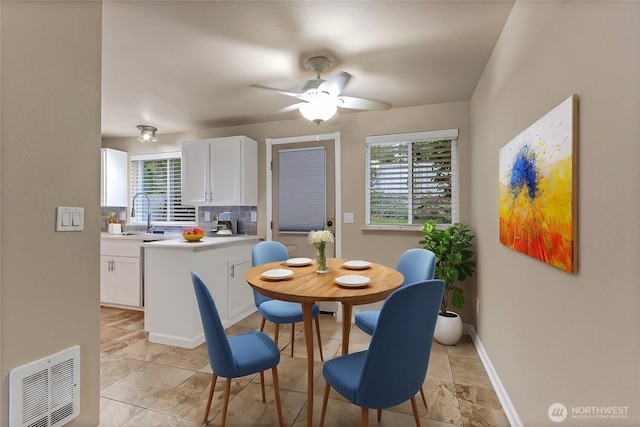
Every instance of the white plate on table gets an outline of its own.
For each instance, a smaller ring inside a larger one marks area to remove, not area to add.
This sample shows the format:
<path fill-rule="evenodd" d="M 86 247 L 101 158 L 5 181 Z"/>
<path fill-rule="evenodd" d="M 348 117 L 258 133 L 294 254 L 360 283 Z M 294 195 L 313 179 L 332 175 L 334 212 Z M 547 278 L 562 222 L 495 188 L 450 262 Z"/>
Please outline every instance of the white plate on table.
<path fill-rule="evenodd" d="M 344 267 L 348 269 L 359 270 L 369 268 L 371 263 L 367 261 L 361 260 L 352 260 L 344 263 L 343 266 Z"/>
<path fill-rule="evenodd" d="M 295 267 L 300 266 L 306 266 L 311 264 L 312 263 L 312 259 L 308 258 L 291 258 L 285 261 L 285 263 L 289 266 Z"/>
<path fill-rule="evenodd" d="M 293 276 L 293 271 L 285 269 L 273 269 L 264 272 L 260 275 L 265 279 L 270 280 L 284 280 L 289 278 Z"/>
<path fill-rule="evenodd" d="M 338 276 L 335 280 L 337 284 L 346 287 L 361 287 L 365 286 L 370 283 L 370 278 L 365 276 L 357 275 L 344 275 L 342 276 Z"/>

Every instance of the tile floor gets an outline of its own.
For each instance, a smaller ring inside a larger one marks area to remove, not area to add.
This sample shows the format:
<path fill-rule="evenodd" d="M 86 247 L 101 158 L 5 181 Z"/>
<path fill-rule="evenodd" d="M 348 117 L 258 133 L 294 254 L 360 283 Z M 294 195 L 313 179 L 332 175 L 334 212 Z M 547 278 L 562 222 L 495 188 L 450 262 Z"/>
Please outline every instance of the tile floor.
<path fill-rule="evenodd" d="M 131 427 L 135 426 L 190 427 L 220 425 L 224 381 L 217 382 L 208 424 L 202 422 L 211 376 L 205 344 L 191 350 L 148 342 L 143 326 L 143 312 L 102 307 L 101 315 L 101 427 L 122 426 Z M 422 425 L 427 427 L 476 426 L 509 426 L 508 422 L 470 338 L 464 335 L 462 341 L 455 346 L 446 347 L 434 342 L 424 388 L 429 409 L 425 408 L 419 396 L 417 401 Z M 297 323 L 294 357 L 290 356 L 290 329 L 281 330 L 279 343 L 283 354 L 278 369 L 284 422 L 286 426 L 306 426 L 306 354 L 302 325 Z M 233 381 L 227 420 L 227 426 L 278 425 L 270 372 L 265 377 L 267 404 L 261 402 L 259 376 L 244 377 Z M 348 402 L 332 390 L 328 404 L 325 426 L 355 426 L 360 424 L 360 409 Z M 324 359 L 339 355 L 341 351 L 341 326 L 331 315 L 320 315 Z M 370 411 L 370 426 L 415 426 L 409 402 L 383 411 L 381 424 L 376 422 L 375 411 Z M 319 423 L 325 381 L 322 377 L 316 342 L 314 421 Z M 259 329 L 261 317 L 255 313 L 226 330 L 229 335 Z M 350 336 L 350 352 L 366 349 L 370 337 L 353 326 Z M 265 332 L 273 337 L 273 325 L 268 323 Z"/>

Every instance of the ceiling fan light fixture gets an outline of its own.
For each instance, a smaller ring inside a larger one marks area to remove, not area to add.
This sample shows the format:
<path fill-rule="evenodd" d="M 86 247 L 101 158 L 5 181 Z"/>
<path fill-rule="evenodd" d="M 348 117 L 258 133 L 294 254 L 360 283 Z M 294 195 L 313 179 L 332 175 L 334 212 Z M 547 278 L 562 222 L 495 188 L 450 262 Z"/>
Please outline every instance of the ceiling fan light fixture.
<path fill-rule="evenodd" d="M 273 88 L 255 84 L 250 86 L 277 92 L 284 95 L 296 98 L 299 102 L 280 109 L 277 113 L 282 113 L 299 110 L 303 117 L 318 124 L 332 118 L 337 111 L 337 107 L 360 110 L 382 110 L 391 108 L 391 103 L 364 98 L 340 95 L 351 78 L 350 74 L 343 71 L 326 80 L 322 80 L 321 73 L 328 69 L 331 62 L 326 56 L 314 56 L 305 63 L 308 68 L 316 73 L 316 78 L 305 82 L 298 93 Z"/>
<path fill-rule="evenodd" d="M 322 122 L 331 119 L 337 111 L 337 107 L 334 100 L 329 97 L 325 96 L 306 103 L 300 104 L 298 108 L 303 117 L 310 121 L 316 122 L 318 125 Z"/>
<path fill-rule="evenodd" d="M 138 125 L 137 127 L 141 132 L 140 136 L 138 137 L 138 141 L 143 142 L 155 142 L 157 141 L 156 136 L 157 128 L 152 126 L 146 125 Z"/>

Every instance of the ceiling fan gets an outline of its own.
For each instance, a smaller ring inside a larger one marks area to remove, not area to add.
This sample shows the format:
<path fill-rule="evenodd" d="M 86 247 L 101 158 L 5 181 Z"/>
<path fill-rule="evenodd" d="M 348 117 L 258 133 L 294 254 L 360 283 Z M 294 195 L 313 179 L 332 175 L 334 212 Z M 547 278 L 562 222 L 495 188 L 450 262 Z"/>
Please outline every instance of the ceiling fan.
<path fill-rule="evenodd" d="M 306 61 L 307 68 L 316 73 L 316 78 L 308 81 L 301 86 L 300 93 L 291 92 L 260 85 L 250 85 L 253 87 L 275 91 L 281 94 L 296 98 L 301 101 L 281 109 L 276 113 L 290 112 L 298 109 L 305 118 L 318 124 L 331 118 L 336 112 L 338 107 L 350 109 L 369 110 L 382 110 L 391 108 L 391 104 L 386 102 L 363 98 L 340 95 L 352 76 L 344 71 L 326 80 L 321 79 L 321 73 L 329 68 L 330 60 L 323 56 L 315 56 Z"/>

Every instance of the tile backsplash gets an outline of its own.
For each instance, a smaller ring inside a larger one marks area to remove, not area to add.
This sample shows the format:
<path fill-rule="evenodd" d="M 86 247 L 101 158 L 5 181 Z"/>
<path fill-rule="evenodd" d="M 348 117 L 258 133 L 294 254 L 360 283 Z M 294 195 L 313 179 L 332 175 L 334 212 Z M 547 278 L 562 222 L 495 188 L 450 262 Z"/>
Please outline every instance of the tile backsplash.
<path fill-rule="evenodd" d="M 115 214 L 119 221 L 126 224 L 127 216 L 127 207 L 109 207 L 101 206 L 101 232 L 107 232 L 107 217 L 111 215 L 111 214 Z"/>
<path fill-rule="evenodd" d="M 207 207 L 199 207 L 197 215 L 198 215 L 197 221 L 199 226 L 204 229 L 209 233 L 214 225 L 214 219 L 220 212 L 235 212 L 239 214 L 238 223 L 238 234 L 242 234 L 257 235 L 257 223 L 251 223 L 251 212 L 257 212 L 257 206 L 209 206 Z M 210 221 L 205 221 L 205 212 L 209 212 L 210 217 Z"/>
<path fill-rule="evenodd" d="M 206 230 L 209 234 L 214 225 L 214 219 L 220 212 L 237 212 L 239 216 L 238 223 L 238 234 L 242 234 L 257 235 L 257 223 L 251 221 L 251 212 L 257 212 L 257 206 L 202 206 L 197 208 L 197 220 L 198 226 Z M 123 207 L 103 207 L 101 209 L 101 232 L 107 232 L 107 217 L 113 213 L 117 216 L 120 221 L 126 222 L 128 218 L 127 208 Z M 162 226 L 156 225 L 153 230 L 172 232 L 179 232 L 184 229 L 192 226 L 178 226 L 174 225 L 170 226 Z M 125 225 L 125 231 L 145 231 L 145 225 Z M 205 221 L 205 212 L 209 212 L 210 221 Z"/>

